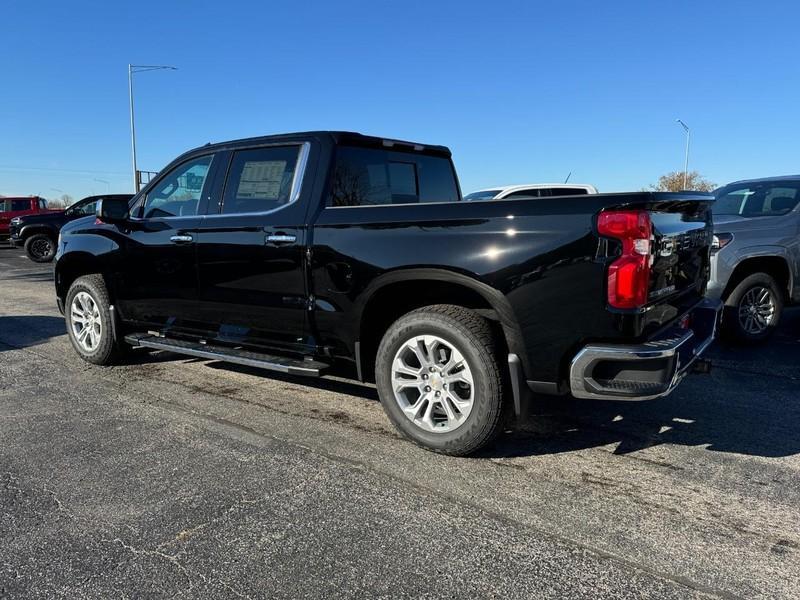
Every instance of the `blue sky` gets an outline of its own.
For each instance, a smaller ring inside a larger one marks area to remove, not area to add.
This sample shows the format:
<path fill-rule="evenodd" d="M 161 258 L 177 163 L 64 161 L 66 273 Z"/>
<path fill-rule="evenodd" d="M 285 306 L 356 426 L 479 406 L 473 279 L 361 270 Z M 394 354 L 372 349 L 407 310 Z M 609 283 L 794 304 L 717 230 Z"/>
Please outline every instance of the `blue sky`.
<path fill-rule="evenodd" d="M 139 74 L 135 82 L 139 167 L 156 171 L 181 152 L 210 141 L 297 130 L 340 129 L 446 145 L 452 149 L 464 192 L 496 184 L 563 180 L 571 170 L 573 182 L 593 183 L 603 191 L 641 189 L 664 172 L 683 168 L 684 133 L 674 121 L 679 116 L 693 128 L 691 166 L 718 184 L 739 178 L 798 173 L 800 114 L 800 5 L 795 2 L 576 2 L 369 1 L 245 2 L 38 2 L 7 0 L 0 9 L 4 50 L 0 55 L 0 194 L 81 195 L 132 189 L 126 64 L 171 64 L 180 70 Z"/>

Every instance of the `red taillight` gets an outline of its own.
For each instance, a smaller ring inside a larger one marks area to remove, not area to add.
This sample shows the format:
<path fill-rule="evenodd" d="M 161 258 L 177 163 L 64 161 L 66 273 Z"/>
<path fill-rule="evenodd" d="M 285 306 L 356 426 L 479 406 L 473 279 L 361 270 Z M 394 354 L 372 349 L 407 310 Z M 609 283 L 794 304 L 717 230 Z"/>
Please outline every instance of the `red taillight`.
<path fill-rule="evenodd" d="M 650 245 L 652 226 L 649 214 L 645 211 L 609 211 L 601 213 L 598 217 L 598 231 L 600 235 L 620 240 L 622 244 L 622 254 L 608 267 L 607 298 L 610 306 L 623 309 L 638 308 L 647 304 L 650 275 Z"/>

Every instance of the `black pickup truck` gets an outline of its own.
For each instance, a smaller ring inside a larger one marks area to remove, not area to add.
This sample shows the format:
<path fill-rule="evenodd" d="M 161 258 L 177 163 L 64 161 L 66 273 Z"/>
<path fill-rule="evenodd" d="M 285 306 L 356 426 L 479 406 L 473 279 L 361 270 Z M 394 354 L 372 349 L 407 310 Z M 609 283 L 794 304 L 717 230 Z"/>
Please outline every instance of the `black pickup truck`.
<path fill-rule="evenodd" d="M 44 212 L 13 218 L 10 223 L 9 230 L 11 245 L 18 247 L 23 247 L 28 257 L 35 262 L 51 262 L 56 254 L 57 240 L 61 227 L 68 222 L 89 215 L 95 215 L 97 202 L 104 198 L 114 198 L 126 201 L 131 199 L 131 194 L 88 196 L 76 202 L 64 210 L 56 210 Z"/>
<path fill-rule="evenodd" d="M 179 157 L 131 201 L 102 200 L 95 216 L 70 223 L 62 229 L 55 267 L 56 294 L 73 346 L 84 360 L 103 365 L 115 363 L 134 345 L 298 375 L 337 373 L 375 382 L 385 411 L 401 432 L 427 448 L 450 454 L 468 454 L 487 444 L 514 415 L 523 415 L 532 394 L 571 394 L 580 398 L 639 400 L 666 396 L 692 368 L 707 364 L 699 356 L 712 340 L 720 304 L 703 299 L 709 268 L 711 195 L 644 192 L 521 200 L 463 202 L 448 148 L 337 132 L 313 132 L 255 138 L 203 146 Z"/>

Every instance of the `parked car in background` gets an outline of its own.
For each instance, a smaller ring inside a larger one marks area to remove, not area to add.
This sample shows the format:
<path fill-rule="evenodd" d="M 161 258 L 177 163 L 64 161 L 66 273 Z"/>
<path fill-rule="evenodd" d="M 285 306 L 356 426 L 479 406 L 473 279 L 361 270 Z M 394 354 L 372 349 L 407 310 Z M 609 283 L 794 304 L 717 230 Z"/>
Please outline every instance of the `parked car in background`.
<path fill-rule="evenodd" d="M 26 197 L 0 197 L 0 240 L 6 240 L 10 237 L 9 228 L 11 222 L 14 218 L 48 211 L 47 206 L 47 201 L 43 198 L 36 196 L 28 196 Z"/>
<path fill-rule="evenodd" d="M 62 226 L 68 222 L 81 217 L 95 214 L 97 201 L 104 198 L 118 198 L 126 200 L 132 198 L 132 194 L 107 195 L 88 196 L 74 203 L 63 211 L 50 211 L 45 213 L 16 217 L 11 220 L 9 227 L 10 240 L 13 245 L 23 247 L 28 257 L 35 262 L 49 262 L 55 257 L 58 235 Z"/>
<path fill-rule="evenodd" d="M 254 138 L 203 146 L 178 157 L 131 201 L 100 200 L 96 217 L 75 220 L 62 228 L 55 268 L 55 293 L 74 349 L 87 362 L 112 365 L 132 345 L 314 377 L 336 371 L 375 383 L 384 408 L 396 428 L 421 445 L 448 454 L 469 454 L 489 442 L 504 427 L 507 416 L 523 414 L 529 391 L 608 400 L 645 400 L 669 394 L 712 342 L 720 303 L 704 299 L 711 238 L 710 195 L 639 193 L 593 195 L 588 198 L 463 202 L 448 148 L 337 132 L 313 132 Z M 670 242 L 670 254 L 654 250 Z"/>
<path fill-rule="evenodd" d="M 494 200 L 525 197 L 527 198 L 597 194 L 597 190 L 594 186 L 586 184 L 535 184 L 504 186 L 489 188 L 470 193 L 463 198 L 467 201 L 486 200 Z"/>
<path fill-rule="evenodd" d="M 723 332 L 733 339 L 750 343 L 763 341 L 776 330 L 784 306 L 800 298 L 800 175 L 733 182 L 715 191 L 716 200 L 713 206 L 714 236 L 711 259 L 711 276 L 707 293 L 712 297 L 721 298 L 725 304 L 722 322 Z"/>

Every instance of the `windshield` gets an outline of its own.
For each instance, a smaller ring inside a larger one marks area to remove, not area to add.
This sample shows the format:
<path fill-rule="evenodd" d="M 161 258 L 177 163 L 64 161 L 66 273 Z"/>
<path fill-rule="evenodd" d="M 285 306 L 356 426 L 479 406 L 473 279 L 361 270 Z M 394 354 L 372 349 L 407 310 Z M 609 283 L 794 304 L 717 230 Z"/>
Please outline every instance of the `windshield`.
<path fill-rule="evenodd" d="M 498 189 L 499 190 L 488 190 L 475 192 L 471 193 L 464 197 L 464 201 L 487 200 L 492 199 L 502 191 Z"/>
<path fill-rule="evenodd" d="M 741 185 L 733 185 L 722 188 L 715 194 L 717 198 L 712 209 L 713 215 L 718 216 L 726 215 L 747 217 L 774 216 L 786 214 L 795 208 L 800 200 L 800 182 L 790 182 L 783 181 L 777 182 L 752 183 Z"/>

